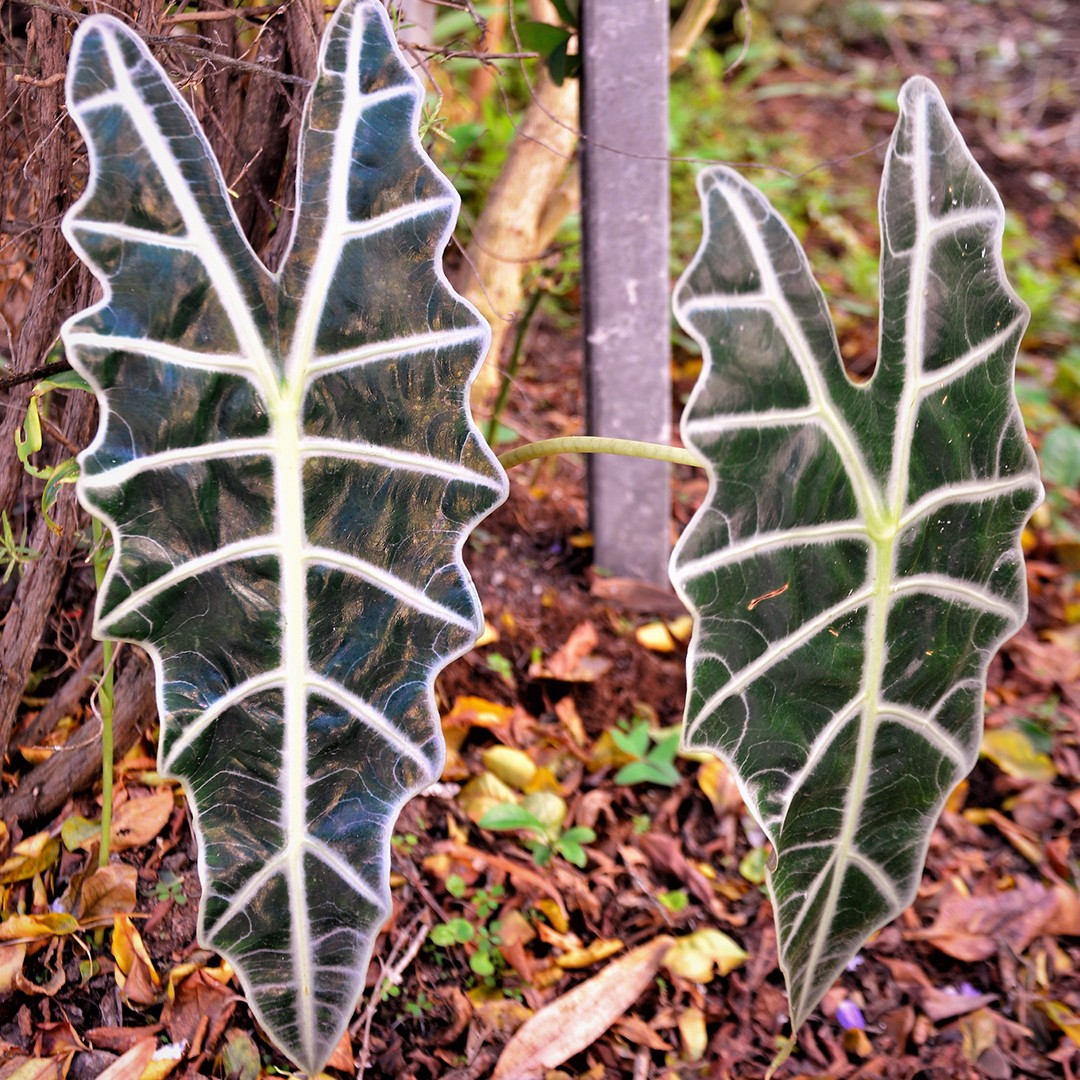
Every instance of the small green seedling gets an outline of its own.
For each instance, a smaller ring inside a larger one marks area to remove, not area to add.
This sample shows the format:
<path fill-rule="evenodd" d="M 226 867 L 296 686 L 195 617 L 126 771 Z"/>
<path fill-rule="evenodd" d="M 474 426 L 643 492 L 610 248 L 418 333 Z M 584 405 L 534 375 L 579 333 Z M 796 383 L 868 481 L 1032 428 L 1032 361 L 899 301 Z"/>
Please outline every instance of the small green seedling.
<path fill-rule="evenodd" d="M 679 745 L 679 733 L 677 729 L 654 740 L 647 721 L 639 718 L 628 731 L 612 728 L 609 734 L 620 751 L 636 759 L 619 769 L 614 778 L 616 783 L 626 785 L 649 783 L 670 787 L 676 786 L 681 778 L 674 764 Z"/>
<path fill-rule="evenodd" d="M 558 854 L 574 865 L 583 868 L 587 863 L 587 854 L 583 846 L 596 840 L 596 833 L 589 827 L 575 826 L 563 831 L 562 825 L 566 815 L 566 802 L 560 797 L 548 791 L 527 795 L 522 804 L 503 803 L 490 808 L 479 821 L 480 826 L 494 831 L 522 830 L 532 834 L 523 841 L 538 866 L 546 865 L 554 854 Z"/>

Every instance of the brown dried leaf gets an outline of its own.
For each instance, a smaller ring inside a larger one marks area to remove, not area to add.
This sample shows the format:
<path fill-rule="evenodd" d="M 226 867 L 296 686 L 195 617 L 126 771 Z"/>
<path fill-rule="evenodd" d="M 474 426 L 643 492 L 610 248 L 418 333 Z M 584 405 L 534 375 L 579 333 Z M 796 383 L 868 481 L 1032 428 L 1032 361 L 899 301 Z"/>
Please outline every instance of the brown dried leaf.
<path fill-rule="evenodd" d="M 134 866 L 117 863 L 95 869 L 82 883 L 75 900 L 74 915 L 80 919 L 91 919 L 130 913 L 135 910 L 138 872 Z"/>
<path fill-rule="evenodd" d="M 221 969 L 211 970 L 193 965 L 182 965 L 188 970 L 177 976 L 176 968 L 169 975 L 169 997 L 162 1010 L 161 1019 L 171 1042 L 194 1045 L 199 1027 L 208 1018 L 210 1023 L 203 1042 L 212 1047 L 223 1034 L 234 1012 L 238 996 L 232 989 L 222 983 L 218 973 Z"/>
<path fill-rule="evenodd" d="M 41 1056 L 54 1056 L 68 1052 L 85 1051 L 90 1049 L 81 1039 L 70 1022 L 65 1020 L 37 1024 L 37 1037 L 35 1049 Z"/>
<path fill-rule="evenodd" d="M 86 1033 L 86 1038 L 94 1048 L 118 1054 L 124 1054 L 139 1042 L 158 1035 L 164 1028 L 160 1023 L 143 1027 L 99 1027 L 91 1029 Z"/>
<path fill-rule="evenodd" d="M 616 1020 L 615 1029 L 618 1034 L 630 1042 L 659 1052 L 669 1052 L 674 1048 L 652 1026 L 633 1013 Z"/>
<path fill-rule="evenodd" d="M 14 989 L 14 982 L 16 975 L 21 973 L 26 954 L 26 944 L 19 943 L 0 946 L 0 997 L 12 993 Z"/>
<path fill-rule="evenodd" d="M 47 1058 L 34 1058 L 18 1055 L 10 1058 L 0 1064 L 0 1080 L 62 1080 L 65 1071 L 62 1067 L 63 1061 Z"/>
<path fill-rule="evenodd" d="M 957 993 L 931 987 L 922 990 L 919 996 L 919 1005 L 922 1012 L 936 1023 L 982 1009 L 998 1000 L 998 995 L 988 993 L 976 995 Z"/>
<path fill-rule="evenodd" d="M 130 799 L 117 808 L 114 815 L 110 832 L 112 849 L 116 851 L 130 850 L 148 843 L 158 835 L 170 819 L 174 804 L 174 795 L 171 787 L 164 787 L 158 791 L 145 797 Z"/>
<path fill-rule="evenodd" d="M 608 965 L 602 972 L 571 990 L 548 1005 L 523 1025 L 505 1047 L 495 1067 L 492 1080 L 529 1080 L 543 1076 L 545 1070 L 556 1068 L 570 1057 L 591 1045 L 621 1016 L 627 1011 L 653 980 L 663 957 L 673 943 L 669 936 L 659 936 Z"/>
<path fill-rule="evenodd" d="M 529 670 L 530 677 L 551 679 L 568 682 L 593 682 L 603 676 L 611 667 L 611 661 L 605 658 L 592 656 L 593 651 L 599 643 L 597 631 L 591 622 L 585 621 L 574 628 L 563 645 L 546 662 L 532 663 Z"/>
<path fill-rule="evenodd" d="M 141 1080 L 143 1074 L 153 1057 L 156 1047 L 156 1041 L 152 1036 L 140 1040 L 128 1051 L 100 1075 L 99 1080 Z"/>
<path fill-rule="evenodd" d="M 1015 889 L 999 891 L 988 895 L 964 896 L 952 888 L 944 893 L 937 916 L 932 926 L 924 930 L 910 931 L 905 935 L 908 939 L 926 941 L 944 953 L 965 962 L 973 962 L 993 957 L 1003 943 L 1019 955 L 1036 936 L 1042 933 L 1057 910 L 1058 898 L 1042 885 L 1028 879 L 1020 878 Z"/>

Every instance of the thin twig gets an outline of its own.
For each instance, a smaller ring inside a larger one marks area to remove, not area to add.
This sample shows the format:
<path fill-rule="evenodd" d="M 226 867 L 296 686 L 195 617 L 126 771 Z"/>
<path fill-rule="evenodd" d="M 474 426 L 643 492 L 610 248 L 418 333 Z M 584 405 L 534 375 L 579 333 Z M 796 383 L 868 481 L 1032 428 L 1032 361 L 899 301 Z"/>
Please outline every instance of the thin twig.
<path fill-rule="evenodd" d="M 310 87 L 313 81 L 300 76 L 286 74 L 263 65 L 225 56 L 219 53 L 183 42 L 174 37 L 163 35 L 151 35 L 139 32 L 136 28 L 132 28 L 146 44 L 182 52 L 194 57 L 211 61 L 217 65 L 268 77 L 287 83 Z M 77 13 L 44 0 L 24 0 L 26 6 L 40 9 L 78 23 L 88 16 L 82 13 Z"/>
<path fill-rule="evenodd" d="M 360 1019 L 352 1025 L 350 1033 L 355 1036 L 362 1030 L 363 1036 L 360 1052 L 356 1061 L 356 1077 L 362 1077 L 368 1066 L 371 1027 L 376 1012 L 381 1003 L 384 985 L 388 983 L 394 986 L 399 985 L 405 972 L 426 940 L 430 929 L 430 914 L 424 909 L 395 941 L 386 962 L 380 962 L 380 977 L 372 991 L 367 1005 Z M 396 956 L 403 942 L 409 942 L 408 946 L 400 956 Z"/>
<path fill-rule="evenodd" d="M 60 372 L 73 370 L 67 360 L 45 365 L 21 373 L 0 377 L 0 392 L 28 382 L 36 382 Z"/>

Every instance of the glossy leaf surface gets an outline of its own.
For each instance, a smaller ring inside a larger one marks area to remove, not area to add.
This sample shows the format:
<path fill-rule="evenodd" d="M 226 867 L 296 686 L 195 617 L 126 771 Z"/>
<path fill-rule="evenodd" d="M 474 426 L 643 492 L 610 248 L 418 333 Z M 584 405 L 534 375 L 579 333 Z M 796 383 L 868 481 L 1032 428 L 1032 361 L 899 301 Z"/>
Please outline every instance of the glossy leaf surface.
<path fill-rule="evenodd" d="M 856 386 L 844 371 L 828 310 L 798 242 L 762 196 L 731 170 L 711 169 L 699 181 L 705 212 L 704 242 L 676 291 L 675 314 L 702 346 L 706 364 L 683 421 L 683 439 L 708 461 L 710 493 L 672 555 L 672 578 L 695 615 L 685 745 L 713 750 L 728 762 L 776 854 L 769 880 L 794 1025 L 797 1029 L 868 935 L 912 902 L 932 828 L 948 793 L 975 763 L 987 664 L 1001 641 L 1023 623 L 1027 600 L 1019 533 L 1042 492 L 1014 396 L 1012 371 L 1028 313 L 1004 279 L 1000 251 L 1004 215 L 999 198 L 968 152 L 932 83 L 914 78 L 901 92 L 899 121 L 887 156 L 880 202 L 882 231 L 880 356 L 873 379 Z"/>
<path fill-rule="evenodd" d="M 458 206 L 457 195 L 424 154 L 415 131 L 423 90 L 401 59 L 380 3 L 361 0 L 344 4 L 327 29 L 303 128 L 295 231 L 280 273 L 269 273 L 239 231 L 220 170 L 189 109 L 139 40 L 113 18 L 88 18 L 75 36 L 67 101 L 91 151 L 91 184 L 65 221 L 65 234 L 104 285 L 105 299 L 66 324 L 67 354 L 99 394 L 103 425 L 81 460 L 80 496 L 111 527 L 117 551 L 98 600 L 97 634 L 143 643 L 155 658 L 161 716 L 160 765 L 184 782 L 196 816 L 201 880 L 200 938 L 231 960 L 262 1026 L 301 1068 L 318 1073 L 354 1011 L 376 933 L 389 912 L 388 837 L 403 801 L 440 774 L 443 751 L 433 696 L 434 675 L 473 642 L 482 622 L 460 549 L 471 527 L 503 498 L 506 480 L 469 418 L 466 388 L 486 347 L 488 327 L 445 281 L 440 261 Z"/>

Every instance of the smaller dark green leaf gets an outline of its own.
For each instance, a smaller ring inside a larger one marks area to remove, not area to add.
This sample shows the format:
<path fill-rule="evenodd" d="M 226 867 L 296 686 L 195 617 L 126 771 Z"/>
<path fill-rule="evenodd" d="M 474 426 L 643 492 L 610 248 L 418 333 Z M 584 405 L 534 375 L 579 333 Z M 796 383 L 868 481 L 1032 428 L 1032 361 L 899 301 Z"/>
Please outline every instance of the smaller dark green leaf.
<path fill-rule="evenodd" d="M 566 78 L 579 77 L 581 68 L 581 60 L 578 54 L 569 55 L 569 38 L 547 56 L 547 66 L 553 81 L 557 86 L 561 86 Z"/>
<path fill-rule="evenodd" d="M 578 0 L 552 0 L 554 6 L 559 16 L 566 25 L 576 29 L 578 22 L 579 4 Z"/>
<path fill-rule="evenodd" d="M 518 34 L 522 47 L 530 51 L 534 51 L 547 58 L 560 46 L 565 46 L 571 35 L 566 28 L 540 22 L 530 22 L 518 24 Z"/>

